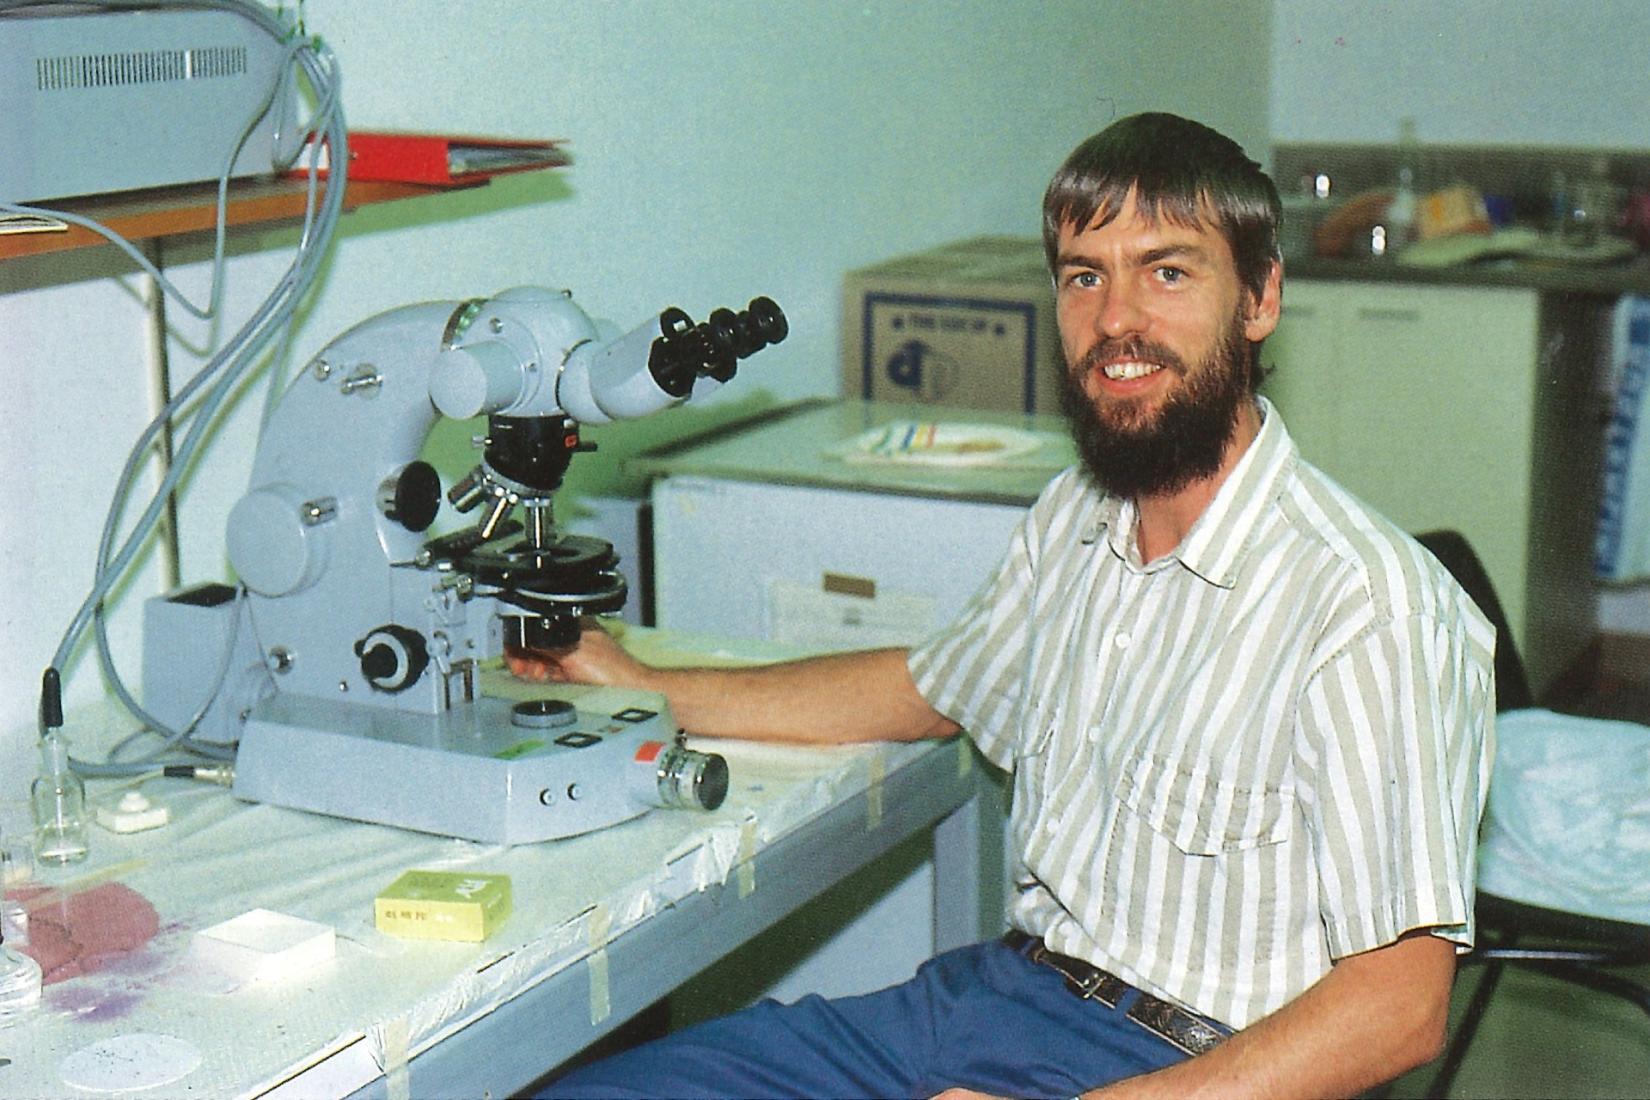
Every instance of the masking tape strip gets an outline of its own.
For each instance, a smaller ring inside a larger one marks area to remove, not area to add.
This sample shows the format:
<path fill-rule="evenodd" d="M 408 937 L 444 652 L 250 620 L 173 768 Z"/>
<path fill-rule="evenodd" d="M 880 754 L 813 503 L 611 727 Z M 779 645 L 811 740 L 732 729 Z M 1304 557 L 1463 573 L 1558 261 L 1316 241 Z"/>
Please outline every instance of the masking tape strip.
<path fill-rule="evenodd" d="M 611 914 L 604 904 L 596 904 L 586 921 L 588 939 L 592 949 L 587 961 L 587 967 L 590 985 L 590 1021 L 593 1027 L 606 1020 L 611 1013 L 611 994 L 609 980 L 609 961 L 606 946 L 611 928 Z"/>
<path fill-rule="evenodd" d="M 973 756 L 970 739 L 965 736 L 961 736 L 957 739 L 958 759 L 958 778 L 965 778 L 971 773 L 973 762 Z"/>
<path fill-rule="evenodd" d="M 409 1023 L 406 1016 L 399 1016 L 387 1022 L 383 1029 L 382 1055 L 386 1081 L 386 1100 L 410 1100 L 410 1077 L 408 1065 Z"/>
<path fill-rule="evenodd" d="M 869 774 L 867 796 L 867 830 L 874 830 L 880 827 L 883 814 L 883 783 L 886 771 L 886 757 L 879 747 L 873 753 L 869 762 Z"/>
<path fill-rule="evenodd" d="M 737 866 L 738 872 L 738 897 L 742 899 L 754 893 L 756 887 L 755 872 L 755 861 L 757 838 L 757 820 L 752 816 L 741 823 Z"/>

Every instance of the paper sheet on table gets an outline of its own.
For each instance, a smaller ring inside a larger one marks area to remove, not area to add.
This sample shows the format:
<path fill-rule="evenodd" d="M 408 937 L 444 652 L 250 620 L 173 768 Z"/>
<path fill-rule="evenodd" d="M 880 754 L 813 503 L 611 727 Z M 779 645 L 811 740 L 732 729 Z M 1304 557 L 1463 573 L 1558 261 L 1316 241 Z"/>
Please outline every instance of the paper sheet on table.
<path fill-rule="evenodd" d="M 951 421 L 899 420 L 868 431 L 826 450 L 828 455 L 850 463 L 951 467 L 1032 467 L 1058 469 L 1070 463 L 1065 437 L 1056 433 L 1031 431 L 989 424 Z"/>

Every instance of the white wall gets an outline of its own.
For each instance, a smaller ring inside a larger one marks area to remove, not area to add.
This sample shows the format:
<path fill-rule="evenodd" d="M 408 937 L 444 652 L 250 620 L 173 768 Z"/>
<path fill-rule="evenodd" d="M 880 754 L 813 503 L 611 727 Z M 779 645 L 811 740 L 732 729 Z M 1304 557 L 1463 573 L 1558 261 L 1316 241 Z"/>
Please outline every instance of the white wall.
<path fill-rule="evenodd" d="M 356 320 L 410 300 L 469 297 L 525 282 L 569 286 L 589 309 L 628 325 L 672 303 L 697 315 L 763 293 L 777 298 L 792 319 L 791 340 L 748 364 L 719 411 L 674 413 L 589 433 L 604 449 L 576 463 L 567 497 L 622 486 L 617 460 L 748 402 L 836 392 L 838 281 L 847 268 L 975 233 L 1035 233 L 1041 186 L 1070 146 L 1117 115 L 1158 108 L 1199 116 L 1260 153 L 1266 145 L 1270 0 L 1181 8 L 1143 0 L 1027 4 L 722 0 L 617 3 L 608 0 L 308 0 L 304 15 L 339 55 L 351 126 L 566 138 L 578 162 L 568 170 L 503 179 L 484 190 L 355 212 L 293 346 L 299 363 Z M 121 276 L 129 265 L 99 253 L 0 264 L 0 342 L 13 414 L 0 446 L 0 552 L 9 569 L 0 604 L 0 729 L 13 730 L 0 755 L 0 802 L 21 796 L 28 769 L 5 763 L 28 746 L 39 673 L 87 585 L 110 484 L 145 416 L 141 314 Z M 181 510 L 185 580 L 222 577 L 222 519 L 246 482 L 261 392 L 249 392 L 190 481 Z M 239 235 L 244 254 L 231 264 L 232 323 L 237 325 L 286 261 L 291 232 Z M 112 611 L 118 653 L 135 676 L 139 602 L 157 586 L 153 570 L 130 583 Z M 184 378 L 210 331 L 180 324 L 173 367 Z M 84 657 L 69 671 L 70 702 L 97 694 L 97 672 Z M 183 262 L 179 277 L 200 289 L 201 264 Z"/>
<path fill-rule="evenodd" d="M 1275 0 L 1272 71 L 1272 137 L 1274 141 L 1392 142 L 1401 117 L 1415 117 L 1420 140 L 1429 143 L 1560 145 L 1608 148 L 1645 146 L 1650 140 L 1650 67 L 1645 64 L 1650 32 L 1650 5 L 1640 0 L 1387 0 L 1377 3 L 1333 3 L 1326 0 Z"/>

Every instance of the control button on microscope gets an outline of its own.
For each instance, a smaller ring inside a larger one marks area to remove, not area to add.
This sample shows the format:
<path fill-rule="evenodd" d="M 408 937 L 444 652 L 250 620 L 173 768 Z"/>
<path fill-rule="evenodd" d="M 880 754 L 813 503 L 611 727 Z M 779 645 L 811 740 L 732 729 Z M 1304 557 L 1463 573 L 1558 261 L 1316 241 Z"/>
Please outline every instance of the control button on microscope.
<path fill-rule="evenodd" d="M 421 459 L 408 464 L 380 485 L 378 502 L 380 509 L 387 517 L 413 532 L 421 532 L 429 528 L 438 514 L 442 495 L 439 476 L 433 466 Z"/>
<path fill-rule="evenodd" d="M 638 707 L 630 707 L 612 714 L 612 717 L 617 720 L 632 723 L 640 723 L 656 717 L 658 712 Z"/>
<path fill-rule="evenodd" d="M 596 735 L 580 731 L 572 731 L 555 738 L 555 743 L 566 747 L 578 749 L 600 743 L 602 738 Z"/>
<path fill-rule="evenodd" d="M 573 724 L 577 719 L 576 708 L 571 702 L 557 699 L 535 699 L 516 703 L 511 710 L 511 723 L 517 727 L 533 729 L 551 729 Z"/>

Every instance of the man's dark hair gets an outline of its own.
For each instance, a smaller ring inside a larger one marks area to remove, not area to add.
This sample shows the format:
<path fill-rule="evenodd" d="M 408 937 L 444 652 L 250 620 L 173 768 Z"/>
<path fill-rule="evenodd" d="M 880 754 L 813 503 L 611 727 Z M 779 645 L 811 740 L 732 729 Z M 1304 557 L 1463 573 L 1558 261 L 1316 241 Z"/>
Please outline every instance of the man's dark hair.
<path fill-rule="evenodd" d="M 1043 210 L 1044 247 L 1051 271 L 1055 263 L 1061 226 L 1090 227 L 1102 213 L 1105 224 L 1115 217 L 1132 189 L 1141 215 L 1193 227 L 1204 224 L 1209 213 L 1231 248 L 1241 284 L 1259 299 L 1273 263 L 1279 261 L 1278 230 L 1283 210 L 1274 182 L 1231 139 L 1200 123 L 1165 113 L 1144 113 L 1121 119 L 1079 145 L 1055 174 L 1045 194 Z"/>

